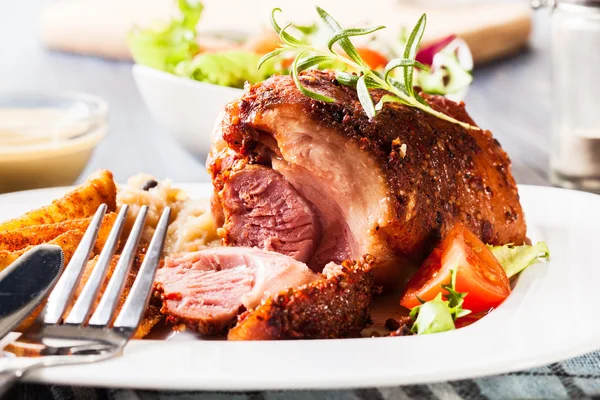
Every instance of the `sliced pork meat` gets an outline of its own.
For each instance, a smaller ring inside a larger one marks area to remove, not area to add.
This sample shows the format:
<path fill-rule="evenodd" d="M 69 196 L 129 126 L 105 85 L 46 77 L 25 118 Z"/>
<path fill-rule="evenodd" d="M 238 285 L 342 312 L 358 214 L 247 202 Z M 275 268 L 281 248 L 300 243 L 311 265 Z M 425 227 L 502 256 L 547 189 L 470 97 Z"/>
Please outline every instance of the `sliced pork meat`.
<path fill-rule="evenodd" d="M 322 339 L 356 337 L 370 321 L 370 308 L 372 296 L 375 289 L 370 264 L 364 261 L 357 262 L 345 261 L 342 266 L 331 263 L 326 266 L 321 279 L 298 288 L 285 291 L 267 300 L 257 308 L 241 315 L 236 326 L 230 330 L 228 336 L 228 340 L 263 340 L 286 339 Z"/>
<path fill-rule="evenodd" d="M 215 129 L 212 150 L 207 163 L 215 189 L 212 207 L 225 244 L 258 246 L 293 256 L 319 271 L 330 261 L 337 263 L 369 254 L 376 258 L 374 272 L 376 282 L 390 286 L 422 261 L 437 242 L 460 220 L 485 242 L 496 245 L 508 243 L 522 244 L 526 239 L 526 227 L 515 182 L 511 174 L 510 160 L 489 131 L 467 129 L 398 103 L 389 103 L 370 121 L 358 101 L 355 89 L 340 85 L 331 72 L 311 70 L 301 74 L 302 85 L 337 100 L 333 104 L 317 101 L 300 94 L 290 76 L 275 76 L 261 83 L 247 86 L 242 97 L 228 105 Z M 432 107 L 462 121 L 475 125 L 461 104 L 457 104 L 442 97 L 423 95 Z M 373 90 L 374 101 L 378 101 L 384 93 Z"/>
<path fill-rule="evenodd" d="M 259 166 L 251 166 L 243 171 L 232 174 L 224 190 L 224 210 L 227 222 L 225 228 L 228 233 L 225 244 L 253 247 L 257 246 L 264 249 L 274 251 L 291 256 L 300 261 L 307 262 L 314 252 L 320 238 L 320 226 L 318 218 L 310 203 L 304 199 L 282 175 L 272 169 Z"/>
<path fill-rule="evenodd" d="M 204 249 L 200 251 L 166 258 L 164 266 L 158 270 L 155 278 L 156 288 L 163 301 L 161 312 L 166 315 L 171 323 L 184 323 L 191 329 L 207 335 L 214 335 L 224 332 L 232 323 L 238 314 L 245 309 L 251 309 L 259 305 L 262 300 L 285 289 L 308 283 L 318 278 L 305 264 L 285 255 L 255 248 L 229 247 Z"/>

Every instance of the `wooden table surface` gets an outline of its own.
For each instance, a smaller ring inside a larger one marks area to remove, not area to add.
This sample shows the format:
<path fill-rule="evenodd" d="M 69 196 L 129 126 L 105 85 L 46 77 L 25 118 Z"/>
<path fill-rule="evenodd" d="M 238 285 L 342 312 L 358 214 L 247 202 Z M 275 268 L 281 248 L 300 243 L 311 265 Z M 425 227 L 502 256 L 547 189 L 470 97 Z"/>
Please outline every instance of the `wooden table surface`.
<path fill-rule="evenodd" d="M 97 149 L 80 180 L 91 171 L 100 168 L 111 169 L 118 181 L 124 181 L 130 176 L 143 171 L 161 178 L 168 177 L 177 182 L 196 182 L 209 180 L 202 161 L 189 155 L 160 127 L 154 122 L 143 104 L 132 79 L 131 64 L 46 51 L 38 42 L 36 32 L 36 20 L 40 10 L 50 0 L 28 0 L 26 2 L 0 0 L 0 91 L 80 91 L 98 95 L 108 102 L 110 109 L 110 128 L 108 136 Z M 550 119 L 551 115 L 549 45 L 549 20 L 547 11 L 538 11 L 535 16 L 534 31 L 530 47 L 519 55 L 476 69 L 473 85 L 466 100 L 468 110 L 480 126 L 491 130 L 511 157 L 515 176 L 519 183 L 547 185 L 548 153 L 550 146 Z"/>

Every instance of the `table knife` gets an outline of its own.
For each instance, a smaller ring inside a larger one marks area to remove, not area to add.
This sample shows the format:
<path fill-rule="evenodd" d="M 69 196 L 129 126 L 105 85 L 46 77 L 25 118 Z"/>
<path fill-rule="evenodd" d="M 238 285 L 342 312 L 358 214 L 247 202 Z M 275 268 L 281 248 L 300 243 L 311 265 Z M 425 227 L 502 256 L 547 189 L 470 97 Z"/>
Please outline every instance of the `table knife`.
<path fill-rule="evenodd" d="M 0 339 L 12 331 L 21 322 L 39 305 L 53 287 L 57 280 L 63 268 L 63 255 L 62 250 L 59 246 L 51 245 L 40 245 L 27 252 L 0 273 Z"/>

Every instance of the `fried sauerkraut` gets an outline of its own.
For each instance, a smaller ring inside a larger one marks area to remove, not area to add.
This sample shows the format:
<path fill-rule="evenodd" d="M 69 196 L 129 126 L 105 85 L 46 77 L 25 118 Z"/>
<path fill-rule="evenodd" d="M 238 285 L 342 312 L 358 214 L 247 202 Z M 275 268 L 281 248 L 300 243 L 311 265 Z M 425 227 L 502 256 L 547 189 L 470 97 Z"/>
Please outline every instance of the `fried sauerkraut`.
<path fill-rule="evenodd" d="M 160 181 L 151 175 L 143 174 L 138 174 L 129 179 L 126 186 L 121 187 L 117 195 L 117 205 L 119 209 L 125 204 L 129 205 L 130 209 L 124 232 L 129 233 L 142 206 L 146 204 L 149 208 L 145 227 L 141 239 L 146 242 L 150 241 L 155 230 L 162 212 L 166 206 L 171 207 L 171 218 L 164 253 L 169 254 L 183 252 L 196 251 L 207 246 L 216 246 L 220 244 L 214 221 L 210 212 L 210 203 L 208 199 L 204 200 L 191 199 L 185 191 L 172 187 L 172 182 L 168 179 Z"/>

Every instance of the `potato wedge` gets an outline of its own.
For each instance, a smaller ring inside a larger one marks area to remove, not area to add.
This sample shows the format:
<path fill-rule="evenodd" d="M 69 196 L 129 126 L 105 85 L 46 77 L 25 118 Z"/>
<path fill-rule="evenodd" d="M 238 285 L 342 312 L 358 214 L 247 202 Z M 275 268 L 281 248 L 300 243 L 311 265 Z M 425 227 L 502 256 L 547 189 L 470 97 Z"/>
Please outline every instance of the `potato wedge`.
<path fill-rule="evenodd" d="M 61 247 L 63 251 L 64 261 L 64 265 L 67 265 L 81 240 L 83 236 L 84 232 L 77 230 L 73 230 L 64 233 L 48 243 L 57 245 Z M 34 246 L 29 247 L 15 252 L 0 251 L 0 271 L 7 267 L 21 255 Z M 45 305 L 44 301 L 34 309 L 34 310 L 21 324 L 16 330 L 21 331 L 30 326 L 35 320 Z"/>
<path fill-rule="evenodd" d="M 59 245 L 63 250 L 65 266 L 69 261 L 82 238 L 83 232 L 79 230 L 73 230 L 64 233 L 58 236 L 54 239 L 45 243 Z M 28 247 L 15 251 L 0 250 L 0 271 L 4 270 L 4 269 L 26 252 L 35 246 L 28 246 Z"/>
<path fill-rule="evenodd" d="M 79 230 L 85 232 L 93 218 L 91 217 L 84 219 L 79 219 L 51 224 L 37 225 L 29 226 L 10 231 L 0 231 L 0 251 L 9 251 L 14 252 L 32 246 L 38 245 L 49 242 L 68 231 Z M 116 218 L 116 213 L 110 213 L 105 215 L 98 236 L 93 253 L 98 255 L 104 245 Z"/>
<path fill-rule="evenodd" d="M 105 215 L 101 226 L 99 230 L 98 234 L 92 254 L 92 256 L 99 255 L 103 248 L 107 240 L 111 230 L 115 222 L 117 215 L 117 213 L 112 212 Z"/>
<path fill-rule="evenodd" d="M 154 304 L 152 297 L 147 307 L 138 327 L 133 336 L 133 339 L 141 339 L 148 335 L 155 326 L 163 319 L 164 315 L 160 311 L 160 305 Z"/>
<path fill-rule="evenodd" d="M 31 211 L 19 217 L 0 224 L 0 231 L 10 231 L 34 225 L 53 224 L 66 221 L 87 218 L 93 216 L 100 204 L 105 203 L 108 205 L 108 210 L 112 212 L 116 210 L 116 186 L 113 179 L 112 173 L 106 170 L 101 170 L 92 174 L 87 181 L 70 192 L 63 197 L 54 201 L 51 205 L 43 207 L 39 209 Z"/>
<path fill-rule="evenodd" d="M 156 325 L 163 317 L 160 311 L 160 307 L 155 304 L 149 304 L 133 338 L 139 339 L 147 335 L 154 325 Z M 115 316 L 120 312 L 129 293 L 145 255 L 145 248 L 141 246 L 138 250 L 128 277 L 124 286 L 121 296 L 116 305 Z M 99 257 L 96 257 L 87 263 L 78 286 L 76 287 L 72 303 L 67 308 L 65 315 L 68 315 L 74 303 L 82 292 L 85 285 L 97 263 Z M 107 271 L 105 279 L 99 290 L 99 294 L 96 299 L 93 305 L 93 310 L 98 305 L 101 297 L 104 292 L 113 273 L 119 258 L 118 254 L 112 259 Z"/>

